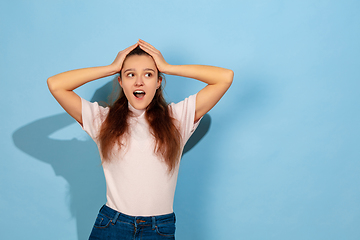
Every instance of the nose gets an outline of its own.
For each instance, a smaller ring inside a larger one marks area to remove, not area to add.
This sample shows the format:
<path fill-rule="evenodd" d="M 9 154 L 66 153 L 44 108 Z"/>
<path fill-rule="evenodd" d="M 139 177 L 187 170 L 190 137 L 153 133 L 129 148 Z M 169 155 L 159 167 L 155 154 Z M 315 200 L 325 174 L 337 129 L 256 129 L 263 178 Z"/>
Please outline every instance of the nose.
<path fill-rule="evenodd" d="M 141 76 L 140 76 L 136 78 L 135 81 L 135 86 L 143 86 L 144 84 L 143 80 Z"/>

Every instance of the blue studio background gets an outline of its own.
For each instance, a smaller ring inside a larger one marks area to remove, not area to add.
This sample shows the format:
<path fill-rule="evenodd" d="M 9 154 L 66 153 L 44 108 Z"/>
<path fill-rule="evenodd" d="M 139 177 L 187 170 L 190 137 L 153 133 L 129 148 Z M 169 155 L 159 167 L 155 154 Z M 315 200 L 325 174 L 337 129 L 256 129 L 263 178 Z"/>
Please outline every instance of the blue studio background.
<path fill-rule="evenodd" d="M 105 183 L 96 147 L 92 141 L 55 101 L 47 89 L 46 81 L 49 76 L 72 69 L 110 64 L 118 52 L 142 38 L 161 50 L 166 60 L 172 64 L 201 64 L 221 66 L 235 70 L 234 84 L 216 107 L 207 114 L 187 148 L 182 160 L 174 206 L 177 217 L 177 240 L 196 239 L 267 239 L 271 240 L 300 239 L 360 239 L 360 127 L 359 98 L 360 78 L 360 2 L 354 0 L 336 1 L 196 0 L 169 1 L 161 0 L 74 1 L 66 0 L 15 0 L 0 2 L 0 75 L 1 107 L 0 142 L 1 146 L 0 177 L 0 239 L 57 239 L 76 240 L 87 239 L 100 206 L 105 202 Z M 166 92 L 168 101 L 176 102 L 200 90 L 205 85 L 195 80 L 167 76 Z M 85 85 L 77 90 L 78 94 L 88 100 L 104 100 L 111 89 L 113 76 Z"/>

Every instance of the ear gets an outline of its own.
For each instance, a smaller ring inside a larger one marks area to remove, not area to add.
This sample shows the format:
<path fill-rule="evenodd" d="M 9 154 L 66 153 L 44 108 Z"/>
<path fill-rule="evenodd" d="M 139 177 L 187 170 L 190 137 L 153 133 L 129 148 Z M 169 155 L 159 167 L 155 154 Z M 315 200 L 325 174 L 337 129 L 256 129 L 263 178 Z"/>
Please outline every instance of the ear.
<path fill-rule="evenodd" d="M 119 75 L 118 77 L 118 81 L 121 87 L 122 87 L 122 81 Z"/>
<path fill-rule="evenodd" d="M 161 85 L 162 81 L 162 77 L 160 76 L 158 78 L 158 82 L 157 87 L 158 89 Z"/>

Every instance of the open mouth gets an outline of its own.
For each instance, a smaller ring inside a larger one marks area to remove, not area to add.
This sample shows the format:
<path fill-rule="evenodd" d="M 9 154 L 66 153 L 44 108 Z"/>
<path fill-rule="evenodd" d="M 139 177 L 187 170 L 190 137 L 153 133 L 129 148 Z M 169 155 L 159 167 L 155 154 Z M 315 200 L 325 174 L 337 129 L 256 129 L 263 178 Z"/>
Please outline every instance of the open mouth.
<path fill-rule="evenodd" d="M 144 91 L 140 90 L 137 90 L 133 92 L 133 93 L 135 97 L 140 99 L 144 97 L 146 93 Z"/>

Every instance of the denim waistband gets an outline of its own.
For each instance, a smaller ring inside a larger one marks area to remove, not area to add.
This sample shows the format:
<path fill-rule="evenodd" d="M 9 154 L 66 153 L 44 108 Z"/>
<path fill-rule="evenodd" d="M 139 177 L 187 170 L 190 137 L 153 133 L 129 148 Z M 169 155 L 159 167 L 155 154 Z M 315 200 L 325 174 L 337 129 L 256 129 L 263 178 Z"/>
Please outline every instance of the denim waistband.
<path fill-rule="evenodd" d="M 117 221 L 119 221 L 131 223 L 135 225 L 152 225 L 153 227 L 162 223 L 171 222 L 176 222 L 176 218 L 174 213 L 167 214 L 163 215 L 149 216 L 131 216 L 117 211 L 105 205 L 103 205 L 99 212 L 104 215 L 111 219 L 114 224 Z"/>

